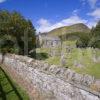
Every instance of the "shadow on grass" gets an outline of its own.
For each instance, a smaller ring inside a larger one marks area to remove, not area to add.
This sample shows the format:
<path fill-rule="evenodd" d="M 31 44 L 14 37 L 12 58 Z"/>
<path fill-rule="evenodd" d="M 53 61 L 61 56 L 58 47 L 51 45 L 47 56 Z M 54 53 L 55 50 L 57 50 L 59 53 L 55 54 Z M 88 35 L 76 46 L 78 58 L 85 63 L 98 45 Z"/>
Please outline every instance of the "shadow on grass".
<path fill-rule="evenodd" d="M 0 100 L 7 100 L 7 95 L 9 95 L 9 93 L 14 92 L 16 95 L 18 99 L 19 100 L 23 100 L 20 94 L 17 90 L 16 88 L 8 76 L 2 68 L 0 66 L 0 79 L 1 79 L 3 80 L 0 80 Z M 4 89 L 4 86 L 7 85 L 7 84 L 2 82 L 4 81 L 5 78 L 7 81 L 7 83 L 11 86 L 11 90 L 7 91 L 7 93 Z M 3 76 L 3 77 L 2 78 L 2 76 Z M 2 83 L 3 83 L 3 84 L 2 84 Z"/>
<path fill-rule="evenodd" d="M 48 58 L 48 53 L 36 53 L 36 59 L 39 60 L 44 60 Z"/>

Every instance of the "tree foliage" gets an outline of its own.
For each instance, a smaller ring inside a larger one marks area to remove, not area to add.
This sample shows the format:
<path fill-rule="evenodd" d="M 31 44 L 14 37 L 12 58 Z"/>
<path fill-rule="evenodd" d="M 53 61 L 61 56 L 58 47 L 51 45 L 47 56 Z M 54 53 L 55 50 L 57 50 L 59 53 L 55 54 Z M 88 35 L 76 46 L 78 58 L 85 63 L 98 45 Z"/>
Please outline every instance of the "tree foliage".
<path fill-rule="evenodd" d="M 96 48 L 100 48 L 100 21 L 99 21 L 96 26 L 97 27 L 92 28 L 91 32 L 91 36 L 89 46 Z"/>
<path fill-rule="evenodd" d="M 81 34 L 79 39 L 78 39 L 76 44 L 78 48 L 79 47 L 84 47 L 82 48 L 87 47 L 100 48 L 100 21 L 99 21 L 96 26 L 97 27 L 94 27 L 92 28 L 90 33 L 88 34 L 83 35 L 85 34 L 81 35 L 83 34 Z"/>
<path fill-rule="evenodd" d="M 82 33 L 77 36 L 79 37 L 76 43 L 76 46 L 82 48 L 86 48 L 88 46 L 89 40 L 89 34 L 87 33 Z"/>
<path fill-rule="evenodd" d="M 29 45 L 28 46 L 28 52 L 34 48 L 35 48 L 36 43 L 35 42 L 35 30 L 34 26 L 33 26 L 31 21 L 30 20 L 26 20 L 21 14 L 15 11 L 11 12 L 10 12 L 6 10 L 1 10 L 0 13 L 0 40 L 2 40 L 5 36 L 8 37 L 9 37 L 9 36 L 13 38 L 8 39 L 7 37 L 6 39 L 4 43 L 9 46 L 9 42 L 8 44 L 6 44 L 6 40 L 7 42 L 8 40 L 13 42 L 15 46 L 16 43 L 16 48 L 20 49 L 19 50 L 19 54 L 24 54 L 24 44 L 25 40 L 24 38 L 27 33 L 27 37 L 28 41 L 27 39 Z M 14 49 L 14 46 L 13 47 Z"/>

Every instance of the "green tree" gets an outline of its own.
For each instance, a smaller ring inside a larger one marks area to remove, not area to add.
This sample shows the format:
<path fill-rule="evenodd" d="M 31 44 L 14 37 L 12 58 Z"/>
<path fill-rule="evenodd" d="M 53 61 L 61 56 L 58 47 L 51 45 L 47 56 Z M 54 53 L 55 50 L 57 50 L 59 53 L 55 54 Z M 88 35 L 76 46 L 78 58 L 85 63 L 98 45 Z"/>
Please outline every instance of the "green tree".
<path fill-rule="evenodd" d="M 76 46 L 79 47 L 83 48 L 87 47 L 100 48 L 100 21 L 99 21 L 96 26 L 97 27 L 92 27 L 91 32 L 87 34 L 81 34 L 77 35 L 79 36 L 79 38 L 76 43 Z"/>
<path fill-rule="evenodd" d="M 82 48 L 86 48 L 88 46 L 89 40 L 89 34 L 87 33 L 80 33 L 76 35 L 78 36 L 78 38 L 76 44 L 76 46 Z"/>
<path fill-rule="evenodd" d="M 100 48 L 100 21 L 99 21 L 96 26 L 97 27 L 93 27 L 90 34 L 90 39 L 89 46 L 96 48 Z"/>
<path fill-rule="evenodd" d="M 4 52 L 14 53 L 18 53 L 19 49 L 17 43 L 15 42 L 17 42 L 15 37 L 13 37 L 9 35 L 3 35 L 1 39 L 0 37 L 0 50 L 2 53 L 4 49 Z"/>
<path fill-rule="evenodd" d="M 27 40 L 29 45 L 28 46 L 28 54 L 29 52 L 29 51 L 35 48 L 35 43 L 36 45 L 35 40 L 35 29 L 30 20 L 26 20 L 20 13 L 13 11 L 14 12 L 10 12 L 6 10 L 2 10 L 1 12 L 0 10 L 0 38 L 4 38 L 2 37 L 6 35 L 8 36 L 12 36 L 12 38 L 17 38 L 15 39 L 17 44 L 18 44 L 19 48 L 19 54 L 24 54 L 24 45 L 25 41 L 24 36 L 26 36 L 27 33 L 27 39 L 29 40 Z"/>

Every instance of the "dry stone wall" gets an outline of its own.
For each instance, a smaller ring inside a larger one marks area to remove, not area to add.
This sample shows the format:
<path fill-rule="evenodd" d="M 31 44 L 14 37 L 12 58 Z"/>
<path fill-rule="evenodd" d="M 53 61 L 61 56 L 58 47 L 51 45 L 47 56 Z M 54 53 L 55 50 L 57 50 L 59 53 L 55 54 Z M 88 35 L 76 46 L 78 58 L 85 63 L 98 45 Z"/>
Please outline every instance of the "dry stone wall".
<path fill-rule="evenodd" d="M 27 91 L 27 92 L 30 96 L 30 99 L 33 100 L 100 100 L 100 84 L 99 86 L 100 80 L 98 80 L 94 79 L 94 77 L 87 75 L 83 75 L 76 73 L 75 72 L 71 70 L 66 68 L 62 68 L 58 66 L 52 65 L 50 65 L 41 61 L 38 61 L 28 57 L 15 55 L 11 55 L 7 54 L 9 55 L 5 55 L 3 63 L 4 67 L 3 68 L 5 71 L 11 75 L 11 77 L 15 79 L 17 83 L 24 87 Z M 0 61 L 2 61 L 2 55 L 0 55 Z"/>

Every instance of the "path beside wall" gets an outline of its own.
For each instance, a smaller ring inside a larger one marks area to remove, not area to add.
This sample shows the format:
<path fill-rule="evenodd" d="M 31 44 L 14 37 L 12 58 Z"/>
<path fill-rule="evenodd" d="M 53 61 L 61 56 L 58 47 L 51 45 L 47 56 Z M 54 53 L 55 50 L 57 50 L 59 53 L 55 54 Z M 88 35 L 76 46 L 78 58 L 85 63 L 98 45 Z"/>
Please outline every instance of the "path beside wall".
<path fill-rule="evenodd" d="M 3 68 L 17 83 L 25 89 L 30 96 L 30 99 L 33 100 L 100 100 L 100 85 L 95 83 L 99 83 L 94 79 L 94 77 L 86 75 L 82 75 L 78 74 L 73 71 L 69 70 L 71 69 L 61 68 L 59 67 L 54 65 L 50 65 L 46 63 L 32 59 L 27 57 L 15 55 L 6 55 L 4 58 L 3 64 Z M 2 55 L 0 55 L 0 61 L 2 61 Z"/>

